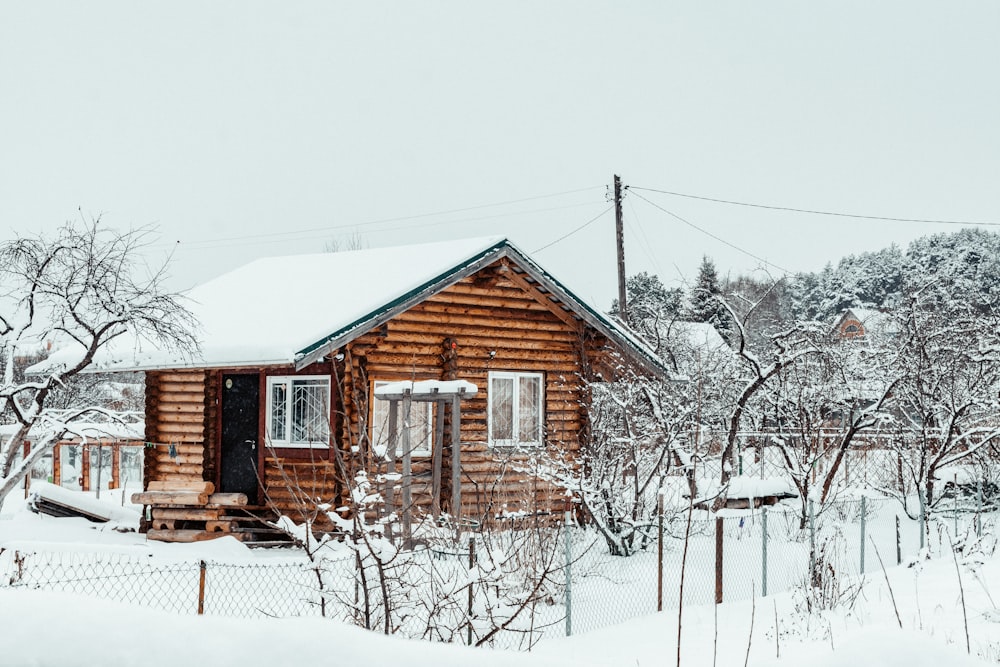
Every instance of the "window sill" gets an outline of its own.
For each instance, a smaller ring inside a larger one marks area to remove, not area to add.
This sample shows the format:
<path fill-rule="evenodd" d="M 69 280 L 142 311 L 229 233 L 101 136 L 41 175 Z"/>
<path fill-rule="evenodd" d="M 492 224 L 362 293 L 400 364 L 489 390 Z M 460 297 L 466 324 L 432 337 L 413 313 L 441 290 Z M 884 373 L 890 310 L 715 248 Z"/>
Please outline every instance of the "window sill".
<path fill-rule="evenodd" d="M 276 442 L 271 442 L 266 446 L 270 449 L 283 449 L 312 449 L 327 450 L 331 448 L 328 444 L 320 443 L 298 443 Z"/>
<path fill-rule="evenodd" d="M 506 441 L 502 441 L 498 442 L 489 442 L 487 446 L 491 449 L 510 450 L 534 450 L 544 448 L 544 443 L 538 442 L 522 442 L 518 443 Z"/>

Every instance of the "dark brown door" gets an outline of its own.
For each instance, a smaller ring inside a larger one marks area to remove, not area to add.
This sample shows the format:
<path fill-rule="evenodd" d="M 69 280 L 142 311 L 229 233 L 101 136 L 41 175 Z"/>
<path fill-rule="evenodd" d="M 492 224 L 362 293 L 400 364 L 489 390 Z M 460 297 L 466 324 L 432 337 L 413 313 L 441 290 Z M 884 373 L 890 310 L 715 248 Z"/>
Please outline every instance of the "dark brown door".
<path fill-rule="evenodd" d="M 259 397 L 259 377 L 255 374 L 227 374 L 222 376 L 220 492 L 245 493 L 251 504 L 257 503 L 258 477 Z"/>

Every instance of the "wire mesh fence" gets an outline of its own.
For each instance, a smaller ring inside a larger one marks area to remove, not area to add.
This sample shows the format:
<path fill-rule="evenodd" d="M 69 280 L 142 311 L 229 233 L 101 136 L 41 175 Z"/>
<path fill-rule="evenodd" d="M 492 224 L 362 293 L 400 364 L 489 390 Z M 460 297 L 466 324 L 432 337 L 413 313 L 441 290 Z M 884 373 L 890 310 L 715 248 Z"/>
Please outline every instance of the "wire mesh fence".
<path fill-rule="evenodd" d="M 230 563 L 207 561 L 179 562 L 117 553 L 0 551 L 0 586 L 48 590 L 93 596 L 175 613 L 246 617 L 323 616 L 378 631 L 431 640 L 526 649 L 545 638 L 585 632 L 665 609 L 687 605 L 747 599 L 793 589 L 818 589 L 833 577 L 868 575 L 926 552 L 944 554 L 956 543 L 994 532 L 995 514 L 963 510 L 958 501 L 923 518 L 910 518 L 896 500 L 868 497 L 814 505 L 784 504 L 710 517 L 705 513 L 676 510 L 663 514 L 663 523 L 645 526 L 635 553 L 628 557 L 612 556 L 604 537 L 590 526 L 556 525 L 467 536 L 462 541 L 440 540 L 415 550 L 387 554 L 372 550 L 342 548 L 328 555 L 276 557 L 259 562 Z M 717 543 L 721 534 L 722 560 L 718 568 Z"/>

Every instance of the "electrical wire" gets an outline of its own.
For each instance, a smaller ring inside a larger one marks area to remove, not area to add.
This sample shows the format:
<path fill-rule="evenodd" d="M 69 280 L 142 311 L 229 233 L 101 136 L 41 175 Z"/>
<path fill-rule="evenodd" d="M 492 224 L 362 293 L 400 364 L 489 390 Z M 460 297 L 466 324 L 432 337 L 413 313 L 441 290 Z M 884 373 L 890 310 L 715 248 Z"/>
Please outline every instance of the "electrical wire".
<path fill-rule="evenodd" d="M 925 219 L 857 214 L 811 209 L 806 209 L 782 206 L 761 204 L 737 201 L 690 194 L 651 188 L 647 188 L 636 186 L 627 186 L 627 190 L 639 190 L 710 202 L 761 209 L 848 218 L 867 220 L 901 222 L 959 225 L 1000 226 L 1000 222 L 967 221 L 940 219 Z"/>
<path fill-rule="evenodd" d="M 614 208 L 614 205 L 607 208 L 590 220 L 566 234 L 543 246 L 535 250 L 532 254 L 536 254 L 566 239 L 587 227 L 599 219 Z"/>
<path fill-rule="evenodd" d="M 633 192 L 635 196 L 670 216 L 681 222 L 727 246 L 764 264 L 775 268 L 786 274 L 792 274 L 793 272 L 748 251 L 724 239 L 713 233 L 670 211 L 637 193 Z"/>
<path fill-rule="evenodd" d="M 246 241 L 252 239 L 276 239 L 328 232 L 333 230 L 374 226 L 383 224 L 465 212 L 503 206 L 578 193 L 606 187 L 603 185 L 596 185 L 587 187 L 487 204 L 405 216 L 394 217 L 354 223 L 348 223 L 290 231 L 243 235 L 202 240 L 183 245 L 190 248 L 205 244 L 224 243 L 235 241 Z M 178 242 L 159 244 L 155 247 L 179 246 Z M 455 222 L 463 222 L 467 220 L 456 220 Z M 546 211 L 559 209 L 542 209 Z M 524 213 L 539 212 L 529 211 Z M 515 215 L 520 213 L 511 213 Z"/>
<path fill-rule="evenodd" d="M 632 218 L 640 241 L 639 246 L 659 275 L 665 275 L 653 251 L 652 246 L 642 224 L 641 223 L 636 208 L 632 203 L 631 199 L 625 199 L 632 214 Z M 624 221 L 627 228 L 631 229 L 633 225 L 629 224 L 629 219 Z"/>

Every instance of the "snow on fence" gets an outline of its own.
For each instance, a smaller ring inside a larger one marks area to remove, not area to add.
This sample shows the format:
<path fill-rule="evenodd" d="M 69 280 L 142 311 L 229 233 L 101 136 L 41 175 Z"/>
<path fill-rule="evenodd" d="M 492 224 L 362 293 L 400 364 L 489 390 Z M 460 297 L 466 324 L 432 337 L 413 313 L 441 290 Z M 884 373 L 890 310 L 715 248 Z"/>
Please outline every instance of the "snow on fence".
<path fill-rule="evenodd" d="M 240 617 L 326 616 L 374 630 L 427 639 L 525 649 L 546 638 L 589 631 L 638 616 L 678 608 L 684 543 L 688 539 L 684 605 L 712 603 L 716 594 L 715 520 L 695 515 L 688 529 L 686 511 L 665 515 L 663 531 L 651 525 L 646 548 L 627 558 L 611 556 L 599 535 L 585 526 L 548 527 L 531 554 L 523 548 L 526 543 L 512 531 L 457 544 L 441 544 L 401 554 L 387 565 L 381 578 L 374 558 L 349 551 L 313 562 L 301 556 L 273 559 L 266 563 L 170 562 L 122 554 L 0 551 L 0 586 L 60 591 L 93 596 L 185 614 L 199 613 Z M 826 585 L 831 575 L 842 583 L 863 576 L 880 576 L 880 561 L 889 567 L 916 557 L 921 550 L 945 554 L 955 542 L 994 532 L 996 515 L 971 512 L 938 512 L 930 517 L 928 527 L 905 516 L 897 502 L 875 497 L 829 503 L 805 519 L 793 505 L 737 512 L 723 518 L 723 600 L 731 601 L 796 589 L 806 592 Z"/>

